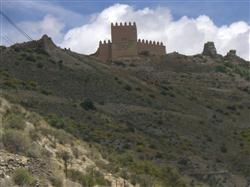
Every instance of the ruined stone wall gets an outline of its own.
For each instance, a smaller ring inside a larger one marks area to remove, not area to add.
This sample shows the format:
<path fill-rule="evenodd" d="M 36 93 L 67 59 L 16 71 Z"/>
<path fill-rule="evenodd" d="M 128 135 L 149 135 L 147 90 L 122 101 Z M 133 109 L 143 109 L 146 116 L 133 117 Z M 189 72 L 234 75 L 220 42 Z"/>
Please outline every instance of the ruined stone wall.
<path fill-rule="evenodd" d="M 137 50 L 138 54 L 143 54 L 147 53 L 151 55 L 156 55 L 158 56 L 166 54 L 166 49 L 162 42 L 161 43 L 153 41 L 154 42 L 146 40 L 145 42 L 145 40 L 141 40 L 139 39 L 137 43 Z"/>
<path fill-rule="evenodd" d="M 109 39 L 107 43 L 106 41 L 102 42 L 100 40 L 99 45 L 99 47 L 97 53 L 96 51 L 96 56 L 101 60 L 105 61 L 110 60 L 112 56 L 111 53 L 111 45 L 112 45 Z"/>
<path fill-rule="evenodd" d="M 116 59 L 117 58 L 127 56 L 136 56 L 137 54 L 137 30 L 136 25 L 135 23 L 131 24 L 130 22 L 128 23 L 125 22 L 123 25 L 121 22 L 119 26 L 116 22 L 115 26 L 112 22 L 111 26 L 112 46 L 111 52 L 112 56 L 112 59 Z"/>

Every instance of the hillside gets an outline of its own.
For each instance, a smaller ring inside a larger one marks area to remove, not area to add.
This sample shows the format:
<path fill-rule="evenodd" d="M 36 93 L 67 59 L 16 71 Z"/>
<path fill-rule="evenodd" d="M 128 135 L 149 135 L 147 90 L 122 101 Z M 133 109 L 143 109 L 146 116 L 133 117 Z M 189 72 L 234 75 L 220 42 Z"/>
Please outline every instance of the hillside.
<path fill-rule="evenodd" d="M 202 55 L 187 56 L 176 53 L 171 53 L 161 57 L 150 56 L 146 54 L 135 58 L 123 58 L 119 60 L 110 62 L 102 62 L 90 56 L 81 55 L 68 50 L 57 47 L 48 36 L 43 36 L 40 40 L 14 45 L 10 47 L 1 47 L 0 78 L 1 93 L 4 98 L 44 117 L 53 128 L 62 129 L 69 133 L 75 138 L 80 139 L 95 147 L 101 153 L 102 157 L 111 163 L 107 170 L 112 173 L 127 179 L 133 184 L 139 183 L 143 186 L 223 186 L 227 187 L 236 186 L 243 187 L 249 185 L 250 177 L 250 126 L 249 121 L 250 101 L 249 62 L 245 61 L 237 56 L 233 50 L 224 57 L 218 54 L 211 44 L 206 44 Z"/>
<path fill-rule="evenodd" d="M 39 186 L 74 187 L 100 185 L 111 186 L 121 186 L 125 183 L 127 186 L 134 187 L 128 181 L 122 178 L 114 176 L 106 170 L 104 169 L 110 165 L 108 161 L 103 159 L 98 151 L 89 144 L 76 138 L 62 130 L 52 128 L 42 117 L 35 113 L 26 111 L 23 107 L 11 103 L 0 97 L 0 114 L 2 119 L 0 132 L 3 135 L 2 138 L 0 154 L 1 158 L 0 163 L 1 168 L 0 173 L 0 187 L 19 186 Z"/>

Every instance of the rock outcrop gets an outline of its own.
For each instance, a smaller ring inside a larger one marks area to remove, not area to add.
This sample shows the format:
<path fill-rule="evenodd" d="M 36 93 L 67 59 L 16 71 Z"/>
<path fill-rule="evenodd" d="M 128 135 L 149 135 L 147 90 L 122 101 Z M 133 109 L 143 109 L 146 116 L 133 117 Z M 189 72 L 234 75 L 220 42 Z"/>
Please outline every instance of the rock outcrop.
<path fill-rule="evenodd" d="M 227 53 L 226 57 L 233 57 L 238 56 L 236 54 L 236 50 L 232 50 L 232 49 Z"/>
<path fill-rule="evenodd" d="M 217 56 L 217 52 L 215 46 L 213 42 L 208 42 L 204 44 L 204 48 L 202 54 L 203 55 L 212 57 L 216 57 Z"/>

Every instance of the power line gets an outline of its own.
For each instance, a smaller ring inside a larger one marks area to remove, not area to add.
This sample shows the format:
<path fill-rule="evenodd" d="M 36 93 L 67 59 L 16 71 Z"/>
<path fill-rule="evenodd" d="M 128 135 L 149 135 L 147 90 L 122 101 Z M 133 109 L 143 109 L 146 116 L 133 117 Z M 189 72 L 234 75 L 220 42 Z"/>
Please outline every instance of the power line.
<path fill-rule="evenodd" d="M 13 44 L 9 41 L 11 40 L 7 40 L 9 39 L 4 36 L 2 36 L 3 40 L 4 40 L 10 45 L 11 45 Z"/>
<path fill-rule="evenodd" d="M 0 14 L 13 26 L 22 34 L 29 40 L 32 41 L 33 39 L 24 31 L 13 22 L 4 12 L 0 10 Z"/>
<path fill-rule="evenodd" d="M 11 41 L 13 40 L 11 39 L 5 34 L 3 35 L 2 35 L 4 39 L 8 41 L 11 45 L 15 43 L 16 42 Z"/>

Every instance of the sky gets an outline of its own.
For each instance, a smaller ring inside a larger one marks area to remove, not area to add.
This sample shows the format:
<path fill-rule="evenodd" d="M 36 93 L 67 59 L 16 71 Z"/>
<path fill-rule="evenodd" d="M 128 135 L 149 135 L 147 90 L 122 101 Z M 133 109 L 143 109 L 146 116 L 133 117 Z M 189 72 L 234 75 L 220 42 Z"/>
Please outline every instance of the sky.
<path fill-rule="evenodd" d="M 242 0 L 212 0 L 208 1 L 202 0 L 139 0 L 123 1 L 101 0 L 42 0 L 1 0 L 1 9 L 7 16 L 33 39 L 38 39 L 44 34 L 50 36 L 57 45 L 64 48 L 69 48 L 74 51 L 85 54 L 90 54 L 95 52 L 98 46 L 99 40 L 110 39 L 110 22 L 116 22 L 135 21 L 137 25 L 138 37 L 149 40 L 162 41 L 166 46 L 167 53 L 175 51 L 188 55 L 198 54 L 202 52 L 203 46 L 206 41 L 214 41 L 218 52 L 224 55 L 231 49 L 236 49 L 239 56 L 246 59 L 250 59 L 249 51 L 250 39 L 250 11 L 249 9 L 250 1 Z M 1 16 L 1 45 L 10 45 L 17 42 L 27 41 L 28 40 Z"/>

